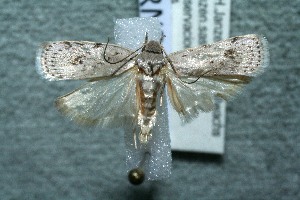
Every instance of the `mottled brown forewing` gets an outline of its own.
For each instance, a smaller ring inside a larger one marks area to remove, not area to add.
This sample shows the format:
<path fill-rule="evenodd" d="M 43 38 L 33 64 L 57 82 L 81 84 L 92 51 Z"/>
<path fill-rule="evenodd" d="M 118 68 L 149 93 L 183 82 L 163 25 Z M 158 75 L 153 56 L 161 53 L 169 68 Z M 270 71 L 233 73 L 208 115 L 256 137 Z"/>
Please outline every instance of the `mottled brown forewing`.
<path fill-rule="evenodd" d="M 104 43 L 99 43 L 84 41 L 59 41 L 55 42 L 47 42 L 40 47 L 37 57 L 37 68 L 43 77 L 50 80 L 84 79 L 88 79 L 98 77 L 104 77 L 109 76 L 121 66 L 125 65 L 118 71 L 118 75 L 133 66 L 133 61 L 123 60 L 122 62 L 118 62 L 126 57 L 132 53 L 132 51 L 116 45 L 108 44 L 105 53 L 106 59 L 111 62 L 117 62 L 116 64 L 110 64 L 104 60 L 104 51 L 106 44 Z"/>

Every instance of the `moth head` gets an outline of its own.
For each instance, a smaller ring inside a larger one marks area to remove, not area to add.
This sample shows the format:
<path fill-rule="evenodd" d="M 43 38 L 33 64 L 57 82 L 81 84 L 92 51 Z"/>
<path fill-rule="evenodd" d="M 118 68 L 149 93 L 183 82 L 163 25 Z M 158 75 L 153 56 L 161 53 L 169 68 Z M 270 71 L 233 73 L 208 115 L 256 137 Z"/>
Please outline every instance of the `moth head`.
<path fill-rule="evenodd" d="M 160 43 L 156 41 L 150 41 L 146 44 L 145 45 L 142 51 L 150 52 L 155 53 L 160 53 L 158 54 L 162 53 L 162 49 Z"/>

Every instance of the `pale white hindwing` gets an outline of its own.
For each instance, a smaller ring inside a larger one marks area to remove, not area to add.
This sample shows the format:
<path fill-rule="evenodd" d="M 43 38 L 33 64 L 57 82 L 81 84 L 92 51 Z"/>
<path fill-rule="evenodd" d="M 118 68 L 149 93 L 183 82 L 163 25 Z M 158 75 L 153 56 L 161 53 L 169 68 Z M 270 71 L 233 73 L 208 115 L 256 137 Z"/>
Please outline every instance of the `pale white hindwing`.
<path fill-rule="evenodd" d="M 169 57 L 176 71 L 179 76 L 188 77 L 210 76 L 229 75 L 254 76 L 263 71 L 268 65 L 269 56 L 266 38 L 252 34 L 251 35 L 239 36 L 231 38 L 211 44 L 193 48 L 187 49 L 170 54 Z"/>
<path fill-rule="evenodd" d="M 56 105 L 59 111 L 63 113 L 80 124 L 91 125 L 98 125 L 105 128 L 111 127 L 109 128 L 121 127 L 129 124 L 136 123 L 137 112 L 136 93 L 136 84 L 135 80 L 136 72 L 134 68 L 127 71 L 120 75 L 109 78 L 105 78 L 97 81 L 89 82 L 78 89 L 64 96 L 60 97 L 56 100 Z"/>
<path fill-rule="evenodd" d="M 217 96 L 222 98 L 226 100 L 234 96 L 247 81 L 241 81 L 240 79 L 236 79 L 230 78 L 226 76 L 215 79 L 211 77 L 205 77 L 199 78 L 196 82 L 192 83 L 195 79 L 193 78 L 178 78 L 173 71 L 169 71 L 167 74 L 167 83 L 168 95 L 171 103 L 173 107 L 179 114 L 183 122 L 188 122 L 197 117 L 200 112 L 208 112 L 214 110 L 214 97 Z"/>
<path fill-rule="evenodd" d="M 58 41 L 56 42 L 49 42 L 42 45 L 38 51 L 36 61 L 36 67 L 38 72 L 45 78 L 51 80 L 81 79 L 87 79 L 97 77 L 102 77 L 109 76 L 119 68 L 121 69 L 115 74 L 119 74 L 130 68 L 134 65 L 134 60 L 126 59 L 121 62 L 120 61 L 133 52 L 131 50 L 112 44 L 108 44 L 105 54 L 108 61 L 113 62 L 118 62 L 115 64 L 111 64 L 105 61 L 104 56 L 105 43 L 99 43 L 84 41 Z"/>

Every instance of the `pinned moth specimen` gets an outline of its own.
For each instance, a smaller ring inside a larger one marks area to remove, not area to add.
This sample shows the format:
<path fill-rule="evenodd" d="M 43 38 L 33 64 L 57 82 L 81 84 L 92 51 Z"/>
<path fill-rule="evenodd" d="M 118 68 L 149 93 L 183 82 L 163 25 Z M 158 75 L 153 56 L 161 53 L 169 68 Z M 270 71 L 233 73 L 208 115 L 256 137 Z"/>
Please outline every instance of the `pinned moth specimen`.
<path fill-rule="evenodd" d="M 264 71 L 268 64 L 268 50 L 266 40 L 262 37 L 252 34 L 251 35 L 239 36 L 214 43 L 180 51 L 167 55 L 159 41 L 148 41 L 147 36 L 143 45 L 135 51 L 116 45 L 108 43 L 99 43 L 84 41 L 65 41 L 49 42 L 42 45 L 38 52 L 37 61 L 37 69 L 43 77 L 49 80 L 73 80 L 84 79 L 89 81 L 78 89 L 57 99 L 56 104 L 59 111 L 81 124 L 96 125 L 107 128 L 121 127 L 129 123 L 132 124 L 132 133 L 139 137 L 140 144 L 146 144 L 151 138 L 152 130 L 155 125 L 157 116 L 157 107 L 161 105 L 161 99 L 166 87 L 168 96 L 173 107 L 179 114 L 183 122 L 188 122 L 198 116 L 199 112 L 208 112 L 214 110 L 214 95 L 226 100 L 232 97 L 255 76 Z"/>

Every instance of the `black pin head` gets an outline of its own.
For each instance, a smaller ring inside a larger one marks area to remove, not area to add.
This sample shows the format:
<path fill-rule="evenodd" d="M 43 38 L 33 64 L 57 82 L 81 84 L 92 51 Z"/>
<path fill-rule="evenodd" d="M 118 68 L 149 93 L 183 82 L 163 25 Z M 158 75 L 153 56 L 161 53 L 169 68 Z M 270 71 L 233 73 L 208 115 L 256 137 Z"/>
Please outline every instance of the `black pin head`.
<path fill-rule="evenodd" d="M 141 185 L 139 184 L 143 183 L 144 179 L 145 179 L 145 175 L 142 169 L 140 168 L 135 168 L 131 170 L 130 170 L 128 174 L 128 178 L 131 184 L 136 185 Z"/>

